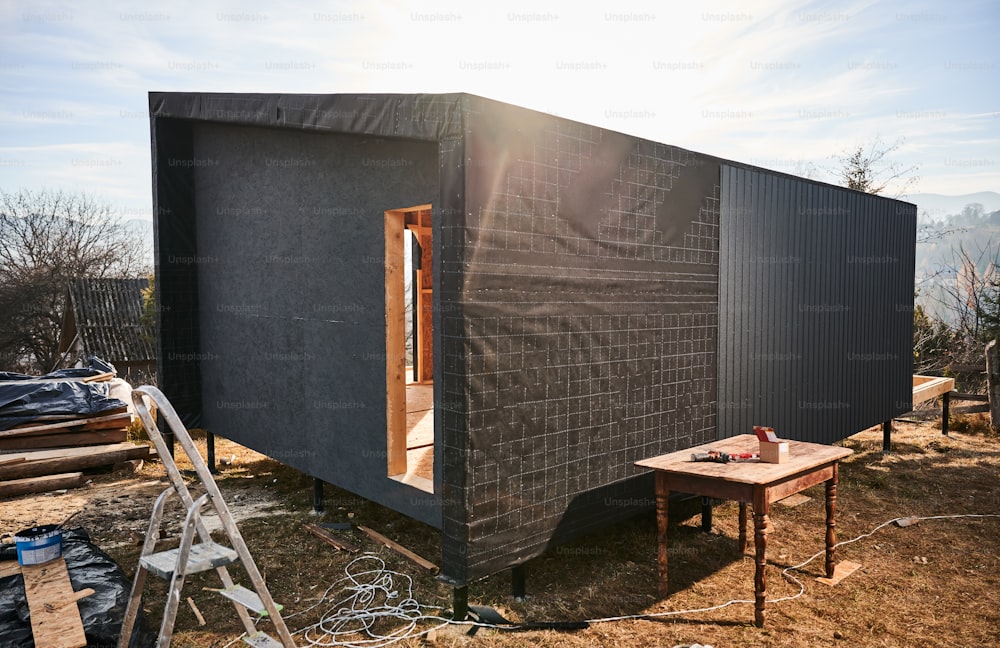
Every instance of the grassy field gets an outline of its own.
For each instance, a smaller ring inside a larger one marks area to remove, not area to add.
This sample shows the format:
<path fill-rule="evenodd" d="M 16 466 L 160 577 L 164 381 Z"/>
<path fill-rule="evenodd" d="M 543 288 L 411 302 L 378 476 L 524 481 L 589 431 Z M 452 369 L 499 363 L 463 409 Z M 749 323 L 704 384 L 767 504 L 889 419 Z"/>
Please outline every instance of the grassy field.
<path fill-rule="evenodd" d="M 768 599 L 795 598 L 768 605 L 766 627 L 753 626 L 753 603 L 721 604 L 753 598 L 753 552 L 740 556 L 736 546 L 738 506 L 730 501 L 716 507 L 712 533 L 702 533 L 698 516 L 671 515 L 671 595 L 665 600 L 656 595 L 655 519 L 651 513 L 554 550 L 528 563 L 527 598 L 517 601 L 510 596 L 510 574 L 498 574 L 470 585 L 470 604 L 491 606 L 512 621 L 570 621 L 641 615 L 647 618 L 599 622 L 577 631 L 481 629 L 469 637 L 468 627 L 452 626 L 399 642 L 400 646 L 674 646 L 698 643 L 716 646 L 1000 646 L 1000 517 L 952 517 L 922 520 L 911 526 L 890 525 L 838 549 L 837 558 L 860 563 L 862 568 L 834 587 L 822 584 L 823 557 L 792 573 L 804 586 L 783 577 L 783 570 L 823 550 L 825 529 L 822 485 L 803 492 L 810 499 L 796 506 L 773 505 L 768 550 Z M 439 532 L 346 492 L 327 487 L 325 516 L 311 515 L 311 478 L 235 444 L 219 439 L 216 455 L 232 459 L 218 480 L 276 600 L 284 604 L 289 627 L 296 631 L 312 623 L 345 595 L 337 585 L 323 601 L 326 590 L 342 578 L 353 556 L 333 549 L 302 530 L 305 523 L 347 522 L 369 526 L 435 562 L 439 557 Z M 979 420 L 965 421 L 948 438 L 941 435 L 936 422 L 896 422 L 893 454 L 882 456 L 880 428 L 865 431 L 842 442 L 856 452 L 842 464 L 838 494 L 838 541 L 852 540 L 897 517 L 1000 515 L 1000 441 Z M 90 487 L 58 496 L 31 496 L 0 503 L 0 532 L 10 533 L 34 522 L 57 521 L 70 512 L 82 510 L 75 520 L 132 575 L 152 498 L 164 487 L 162 466 L 148 462 L 136 475 L 96 474 Z M 226 646 L 242 633 L 231 606 L 209 589 L 219 586 L 214 574 L 191 577 L 183 590 L 208 621 L 203 627 L 185 600 L 178 616 L 173 646 Z M 412 581 L 412 597 L 422 605 L 450 608 L 451 590 L 414 565 L 355 531 L 339 532 Z M 152 578 L 145 595 L 146 612 L 157 625 L 166 586 Z M 176 541 L 180 509 L 167 516 L 165 547 Z M 388 635 L 403 624 L 383 621 L 375 627 Z M 396 575 L 394 588 L 405 593 L 406 577 Z M 427 621 L 416 627 L 424 631 L 436 625 Z"/>

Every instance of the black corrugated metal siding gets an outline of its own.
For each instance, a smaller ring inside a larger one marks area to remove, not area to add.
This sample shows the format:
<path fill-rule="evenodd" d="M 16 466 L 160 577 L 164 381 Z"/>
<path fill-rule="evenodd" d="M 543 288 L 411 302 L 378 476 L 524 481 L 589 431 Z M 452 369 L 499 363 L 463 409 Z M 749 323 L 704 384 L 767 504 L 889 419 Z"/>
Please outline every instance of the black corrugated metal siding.
<path fill-rule="evenodd" d="M 722 174 L 720 253 L 719 388 L 719 433 L 722 437 L 751 432 L 752 425 L 772 425 L 780 437 L 829 443 L 911 410 L 913 273 L 916 208 L 910 204 L 754 169 L 723 165 Z"/>

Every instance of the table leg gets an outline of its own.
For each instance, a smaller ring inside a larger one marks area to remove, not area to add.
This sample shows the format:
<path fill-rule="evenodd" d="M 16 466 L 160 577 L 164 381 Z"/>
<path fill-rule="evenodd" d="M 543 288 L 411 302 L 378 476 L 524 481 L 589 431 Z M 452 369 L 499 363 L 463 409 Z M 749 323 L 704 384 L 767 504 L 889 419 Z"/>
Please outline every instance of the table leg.
<path fill-rule="evenodd" d="M 825 565 L 827 578 L 833 578 L 835 569 L 835 548 L 836 542 L 835 519 L 836 502 L 837 496 L 838 471 L 839 463 L 833 463 L 833 475 L 826 483 L 826 563 Z"/>
<path fill-rule="evenodd" d="M 755 574 L 754 582 L 755 588 L 755 625 L 763 628 L 765 617 L 766 585 L 765 569 L 766 565 L 766 550 L 769 521 L 769 505 L 766 488 L 760 487 L 755 489 L 753 505 L 754 513 Z"/>
<path fill-rule="evenodd" d="M 666 475 L 658 470 L 656 476 L 657 545 L 658 549 L 657 559 L 658 565 L 658 589 L 660 596 L 667 597 L 668 589 L 667 527 L 668 523 L 668 501 L 670 492 L 667 486 Z"/>
<path fill-rule="evenodd" d="M 739 550 L 741 555 L 745 554 L 747 547 L 747 503 L 742 501 L 739 504 L 739 538 L 738 542 Z"/>

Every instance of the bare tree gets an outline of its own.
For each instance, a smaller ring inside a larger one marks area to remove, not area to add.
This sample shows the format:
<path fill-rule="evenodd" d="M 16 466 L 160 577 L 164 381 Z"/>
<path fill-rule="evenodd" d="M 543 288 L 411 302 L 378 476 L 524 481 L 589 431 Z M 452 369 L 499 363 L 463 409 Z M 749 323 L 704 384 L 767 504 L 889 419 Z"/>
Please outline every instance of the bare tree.
<path fill-rule="evenodd" d="M 997 269 L 1000 264 L 1000 250 L 990 240 L 976 244 L 970 248 L 962 244 L 952 250 L 952 258 L 940 266 L 933 276 L 933 282 L 927 282 L 925 293 L 934 306 L 947 317 L 947 327 L 951 332 L 952 341 L 946 355 L 955 363 L 977 363 L 982 361 L 982 354 L 986 343 L 1000 334 L 1000 274 Z M 932 316 L 928 319 L 944 322 L 943 318 Z"/>
<path fill-rule="evenodd" d="M 36 192 L 25 190 L 9 193 L 0 190 L 0 362 L 3 368 L 33 371 L 49 371 L 58 359 L 58 341 L 69 279 L 85 277 L 135 277 L 149 271 L 144 265 L 142 241 L 117 218 L 110 206 L 84 194 L 45 190 Z"/>
<path fill-rule="evenodd" d="M 952 360 L 952 350 L 954 346 L 954 333 L 948 325 L 938 318 L 928 315 L 920 305 L 916 305 L 914 311 L 914 348 L 913 352 L 914 364 L 914 374 L 939 374 L 945 371 Z"/>
<path fill-rule="evenodd" d="M 897 198 L 906 194 L 916 183 L 919 179 L 917 166 L 904 166 L 889 158 L 901 148 L 904 140 L 901 138 L 889 145 L 877 136 L 871 143 L 857 145 L 835 157 L 839 165 L 838 175 L 843 185 L 849 188 L 874 194 L 883 194 L 892 189 L 891 197 Z"/>

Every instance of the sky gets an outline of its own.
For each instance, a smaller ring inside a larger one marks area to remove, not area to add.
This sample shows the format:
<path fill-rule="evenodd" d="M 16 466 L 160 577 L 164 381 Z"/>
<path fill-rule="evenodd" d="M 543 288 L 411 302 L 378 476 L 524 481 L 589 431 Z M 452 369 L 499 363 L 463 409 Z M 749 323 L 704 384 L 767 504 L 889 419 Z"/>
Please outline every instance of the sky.
<path fill-rule="evenodd" d="M 1000 6 L 996 0 L 795 2 L 709 0 L 705 2 L 455 2 L 412 1 L 258 2 L 61 2 L 0 0 L 0 191 L 51 189 L 82 191 L 111 204 L 126 219 L 152 220 L 148 91 L 315 93 L 399 92 L 406 93 L 468 92 L 716 156 L 834 182 L 838 154 L 877 140 L 898 145 L 891 159 L 919 179 L 910 192 L 952 194 L 1000 190 Z"/>

